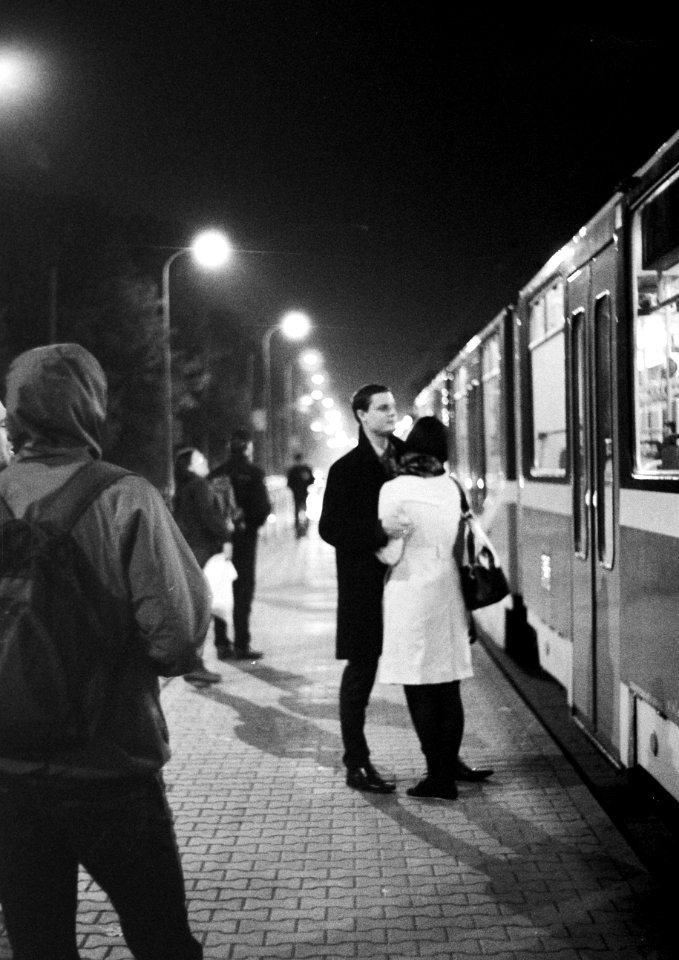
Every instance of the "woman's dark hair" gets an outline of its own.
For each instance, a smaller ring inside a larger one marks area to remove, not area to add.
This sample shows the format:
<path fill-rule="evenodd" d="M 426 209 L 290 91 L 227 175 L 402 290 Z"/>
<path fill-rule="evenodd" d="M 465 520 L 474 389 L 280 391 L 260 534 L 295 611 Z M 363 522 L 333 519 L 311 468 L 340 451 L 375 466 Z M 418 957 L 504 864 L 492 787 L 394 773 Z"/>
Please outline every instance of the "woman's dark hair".
<path fill-rule="evenodd" d="M 422 416 L 415 422 L 405 440 L 404 453 L 412 452 L 432 456 L 443 463 L 448 459 L 447 432 L 440 420 L 433 416 Z"/>
<path fill-rule="evenodd" d="M 174 473 L 175 487 L 178 492 L 187 482 L 195 476 L 190 469 L 191 459 L 196 448 L 192 447 L 186 447 L 179 450 L 175 456 Z"/>

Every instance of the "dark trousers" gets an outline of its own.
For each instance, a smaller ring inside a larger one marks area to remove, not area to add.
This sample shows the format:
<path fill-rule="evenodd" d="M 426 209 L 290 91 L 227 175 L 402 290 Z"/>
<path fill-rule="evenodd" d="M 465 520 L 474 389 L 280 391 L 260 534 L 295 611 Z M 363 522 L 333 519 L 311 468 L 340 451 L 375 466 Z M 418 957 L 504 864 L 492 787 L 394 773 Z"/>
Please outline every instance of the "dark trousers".
<path fill-rule="evenodd" d="M 136 960 L 199 960 L 204 953 L 190 932 L 186 910 L 184 881 L 171 815 L 160 776 L 123 781 L 4 777 L 0 777 L 0 900 L 14 960 L 78 960 L 76 925 L 78 865 L 82 865 L 107 894 L 117 912 L 125 940 Z"/>
<path fill-rule="evenodd" d="M 233 585 L 234 609 L 233 613 L 234 631 L 234 645 L 237 650 L 247 650 L 250 643 L 250 617 L 255 588 L 255 577 L 258 531 L 245 530 L 234 532 L 232 560 L 238 576 Z"/>
<path fill-rule="evenodd" d="M 225 620 L 217 616 L 213 616 L 214 636 L 214 641 L 215 647 L 218 651 L 225 648 L 228 649 L 230 645 L 228 634 L 227 624 Z"/>
<path fill-rule="evenodd" d="M 404 686 L 406 700 L 416 733 L 426 760 L 428 776 L 444 784 L 448 784 L 454 781 L 454 769 L 463 735 L 464 723 L 464 714 L 460 691 L 460 680 L 440 684 L 408 685 Z"/>
<path fill-rule="evenodd" d="M 344 748 L 343 762 L 348 769 L 364 766 L 369 760 L 370 753 L 364 732 L 367 707 L 377 672 L 378 660 L 348 660 L 342 675 L 339 694 L 340 725 Z"/>
<path fill-rule="evenodd" d="M 306 513 L 307 501 L 307 496 L 306 491 L 300 495 L 293 493 L 295 522 L 295 529 L 298 534 L 306 531 L 307 523 Z"/>

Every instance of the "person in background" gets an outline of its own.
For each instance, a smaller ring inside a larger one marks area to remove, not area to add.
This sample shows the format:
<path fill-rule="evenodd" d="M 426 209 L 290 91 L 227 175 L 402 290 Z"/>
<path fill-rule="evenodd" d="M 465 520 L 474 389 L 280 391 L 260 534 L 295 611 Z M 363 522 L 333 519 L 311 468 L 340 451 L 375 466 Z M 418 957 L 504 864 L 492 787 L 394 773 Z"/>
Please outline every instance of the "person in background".
<path fill-rule="evenodd" d="M 173 513 L 178 526 L 202 569 L 210 557 L 223 550 L 229 551 L 231 534 L 225 522 L 218 498 L 207 479 L 209 468 L 207 460 L 201 451 L 193 447 L 186 447 L 178 452 L 175 461 L 175 492 Z M 202 649 L 193 670 L 183 676 L 185 681 L 196 684 L 219 683 L 222 679 L 221 674 L 208 670 L 202 658 Z"/>
<path fill-rule="evenodd" d="M 12 457 L 12 447 L 7 430 L 6 415 L 6 409 L 1 401 L 0 403 L 0 470 L 3 470 L 9 463 Z"/>
<path fill-rule="evenodd" d="M 376 551 L 388 543 L 389 537 L 403 531 L 400 521 L 386 527 L 378 520 L 377 508 L 380 487 L 395 474 L 403 443 L 393 435 L 396 424 L 396 407 L 391 389 L 379 384 L 366 384 L 354 393 L 350 404 L 360 428 L 357 446 L 332 464 L 328 474 L 319 524 L 319 536 L 335 548 L 338 591 L 336 645 L 336 658 L 347 660 L 340 683 L 339 708 L 347 786 L 376 794 L 395 791 L 395 784 L 384 779 L 372 764 L 365 734 L 366 712 L 382 648 L 382 594 L 386 566 L 376 558 Z"/>
<path fill-rule="evenodd" d="M 79 863 L 111 898 L 131 954 L 145 960 L 199 960 L 204 954 L 189 928 L 183 872 L 161 770 L 170 757 L 167 727 L 160 699 L 159 676 L 178 676 L 190 668 L 209 625 L 210 599 L 205 577 L 156 489 L 138 474 L 124 474 L 96 496 L 73 526 L 70 536 L 102 588 L 106 603 L 106 626 L 117 658 L 103 712 L 100 695 L 101 657 L 83 655 L 83 722 L 89 736 L 68 748 L 45 746 L 44 756 L 0 751 L 0 897 L 8 938 L 16 958 L 77 958 L 76 925 Z M 78 344 L 56 344 L 31 350 L 15 358 L 9 369 L 5 402 L 15 455 L 0 477 L 0 494 L 15 518 L 40 511 L 40 504 L 101 458 L 101 437 L 106 416 L 107 382 L 96 358 Z M 44 683 L 64 678 L 58 672 L 45 669 Z M 95 637 L 76 638 L 91 653 Z"/>
<path fill-rule="evenodd" d="M 259 660 L 264 654 L 251 648 L 250 619 L 256 584 L 256 563 L 259 530 L 271 512 L 271 504 L 265 482 L 264 471 L 252 463 L 253 451 L 252 436 L 248 430 L 239 427 L 233 434 L 229 442 L 229 458 L 209 473 L 209 479 L 214 482 L 221 476 L 227 476 L 231 482 L 238 512 L 233 535 L 233 562 L 237 575 L 233 585 L 234 605 L 234 658 L 241 660 Z"/>
<path fill-rule="evenodd" d="M 377 681 L 403 685 L 409 711 L 426 761 L 427 776 L 405 792 L 416 798 L 457 799 L 457 779 L 482 781 L 493 773 L 491 769 L 473 769 L 457 758 L 464 730 L 464 715 L 459 682 L 473 675 L 469 631 L 470 619 L 463 600 L 459 569 L 453 553 L 463 523 L 460 491 L 446 471 L 447 437 L 444 426 L 436 417 L 426 416 L 417 419 L 406 439 L 397 475 L 380 489 L 378 513 L 383 525 L 396 517 L 409 518 L 407 535 L 392 541 L 382 555 L 392 563 L 384 590 L 384 640 Z"/>
<path fill-rule="evenodd" d="M 303 536 L 306 532 L 308 525 L 306 512 L 307 504 L 308 488 L 314 483 L 314 476 L 310 466 L 303 461 L 302 453 L 294 453 L 292 466 L 287 470 L 287 486 L 291 491 L 294 503 L 295 531 L 298 537 Z"/>

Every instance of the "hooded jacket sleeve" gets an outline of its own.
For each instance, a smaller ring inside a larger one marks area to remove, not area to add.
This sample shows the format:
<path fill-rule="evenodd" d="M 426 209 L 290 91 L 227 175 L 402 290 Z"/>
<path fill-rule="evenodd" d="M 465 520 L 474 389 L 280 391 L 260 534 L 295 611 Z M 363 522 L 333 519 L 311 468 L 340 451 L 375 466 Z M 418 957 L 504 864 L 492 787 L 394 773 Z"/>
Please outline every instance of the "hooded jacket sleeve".
<path fill-rule="evenodd" d="M 101 545 L 100 563 L 108 567 L 109 575 L 114 581 L 120 579 L 119 589 L 126 593 L 131 603 L 135 627 L 135 639 L 141 653 L 152 660 L 159 675 L 172 676 L 185 672 L 193 666 L 196 649 L 204 640 L 210 622 L 210 596 L 206 578 L 157 490 L 141 477 L 133 476 L 123 479 L 104 492 L 97 520 L 101 525 L 100 535 L 94 541 Z"/>

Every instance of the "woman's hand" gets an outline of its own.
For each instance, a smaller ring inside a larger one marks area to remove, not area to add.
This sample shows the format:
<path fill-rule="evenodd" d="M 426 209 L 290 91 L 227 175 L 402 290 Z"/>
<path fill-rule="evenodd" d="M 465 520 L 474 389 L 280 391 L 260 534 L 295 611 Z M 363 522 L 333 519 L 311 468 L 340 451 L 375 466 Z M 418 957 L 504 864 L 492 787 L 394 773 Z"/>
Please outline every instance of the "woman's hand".
<path fill-rule="evenodd" d="M 403 508 L 399 507 L 395 513 L 388 515 L 381 519 L 382 526 L 386 534 L 391 538 L 405 538 L 409 536 L 412 531 L 412 522 L 407 513 Z"/>

